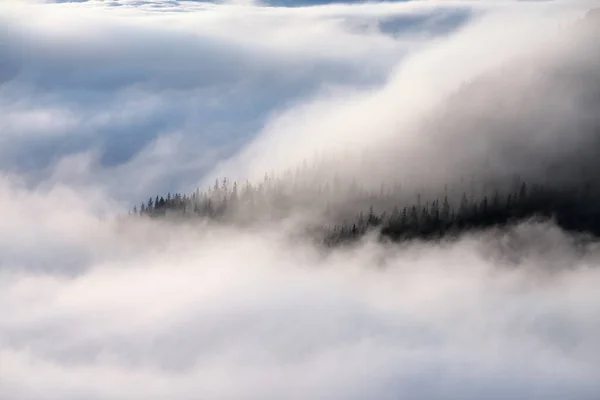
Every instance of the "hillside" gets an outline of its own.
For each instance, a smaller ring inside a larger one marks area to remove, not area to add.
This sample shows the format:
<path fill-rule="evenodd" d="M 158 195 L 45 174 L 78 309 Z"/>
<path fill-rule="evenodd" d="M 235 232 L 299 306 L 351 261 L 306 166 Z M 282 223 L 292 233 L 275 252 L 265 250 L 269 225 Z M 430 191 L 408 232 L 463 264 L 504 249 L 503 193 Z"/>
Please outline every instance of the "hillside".
<path fill-rule="evenodd" d="M 333 175 L 317 161 L 277 176 L 266 176 L 262 182 L 246 182 L 241 185 L 226 178 L 217 180 L 212 187 L 189 194 L 154 196 L 131 211 L 133 215 L 180 220 L 207 219 L 234 224 L 247 224 L 302 215 L 310 232 L 316 230 L 326 244 L 335 244 L 354 239 L 375 228 L 384 239 L 399 240 L 418 238 L 435 238 L 515 223 L 532 218 L 552 219 L 563 229 L 600 235 L 600 182 L 595 178 L 600 167 L 600 67 L 600 8 L 589 12 L 584 19 L 560 35 L 552 44 L 533 54 L 499 67 L 461 86 L 420 128 L 434 140 L 438 148 L 444 148 L 446 168 L 463 172 L 451 181 L 433 188 L 424 183 L 422 191 L 398 182 L 381 182 L 379 190 L 363 187 L 353 179 L 313 180 L 318 174 Z"/>

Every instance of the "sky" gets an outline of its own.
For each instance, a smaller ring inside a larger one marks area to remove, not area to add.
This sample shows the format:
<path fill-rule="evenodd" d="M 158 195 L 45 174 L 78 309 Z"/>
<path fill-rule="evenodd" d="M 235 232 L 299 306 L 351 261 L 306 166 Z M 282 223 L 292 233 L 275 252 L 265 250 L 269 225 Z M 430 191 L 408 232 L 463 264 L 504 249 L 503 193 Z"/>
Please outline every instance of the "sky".
<path fill-rule="evenodd" d="M 597 115 L 588 100 L 599 94 L 591 83 L 599 61 L 594 45 L 568 30 L 598 2 L 590 0 L 515 1 L 511 0 L 362 2 L 234 1 L 230 2 L 113 0 L 66 1 L 4 0 L 0 6 L 0 218 L 0 398 L 13 399 L 406 399 L 598 399 L 600 358 L 599 251 L 595 241 L 583 248 L 550 222 L 529 221 L 507 230 L 493 230 L 446 243 L 410 243 L 400 246 L 385 245 L 369 237 L 354 246 L 325 253 L 312 243 L 290 239 L 291 223 L 237 229 L 207 223 L 196 228 L 142 220 L 124 224 L 112 217 L 158 193 L 190 192 L 224 176 L 244 180 L 295 167 L 315 155 L 338 160 L 339 171 L 366 183 L 400 179 L 439 184 L 470 174 L 536 173 L 543 166 L 584 156 Z M 369 171 L 354 162 L 366 148 L 379 162 Z M 451 97 L 483 75 L 483 88 Z"/>

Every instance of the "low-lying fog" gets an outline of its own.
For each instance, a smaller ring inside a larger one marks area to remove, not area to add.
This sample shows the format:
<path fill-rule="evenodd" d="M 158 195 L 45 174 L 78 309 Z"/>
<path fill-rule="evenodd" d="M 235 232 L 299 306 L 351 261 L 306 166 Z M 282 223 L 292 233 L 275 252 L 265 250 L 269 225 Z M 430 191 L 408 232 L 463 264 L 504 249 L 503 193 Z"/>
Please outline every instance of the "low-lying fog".
<path fill-rule="evenodd" d="M 281 398 L 478 399 L 596 399 L 600 390 L 597 378 L 600 373 L 600 299 L 598 292 L 600 251 L 592 244 L 584 248 L 549 224 L 526 223 L 513 229 L 469 236 L 448 244 L 415 243 L 385 246 L 368 238 L 353 247 L 325 251 L 303 241 L 290 240 L 283 226 L 267 226 L 244 231 L 209 225 L 192 229 L 139 220 L 123 224 L 92 218 L 70 193 L 55 193 L 42 198 L 17 197 L 18 204 L 4 200 L 1 213 L 2 225 L 3 260 L 0 292 L 0 374 L 3 399 L 113 399 Z M 34 209 L 32 217 L 13 218 Z"/>

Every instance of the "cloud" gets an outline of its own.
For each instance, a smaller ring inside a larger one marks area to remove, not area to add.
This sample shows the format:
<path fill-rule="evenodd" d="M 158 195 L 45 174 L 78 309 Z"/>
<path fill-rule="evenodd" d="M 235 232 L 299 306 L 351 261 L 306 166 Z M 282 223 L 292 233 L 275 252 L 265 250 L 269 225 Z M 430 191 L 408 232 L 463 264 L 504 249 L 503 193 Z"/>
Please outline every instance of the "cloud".
<path fill-rule="evenodd" d="M 593 70 L 599 61 L 592 56 L 595 38 L 573 26 L 588 11 L 583 3 L 566 9 L 562 2 L 484 12 L 452 35 L 427 42 L 399 63 L 384 84 L 364 89 L 334 86 L 325 87 L 316 97 L 292 106 L 274 115 L 254 141 L 233 159 L 216 169 L 215 174 L 247 173 L 258 177 L 267 170 L 294 169 L 308 158 L 337 159 L 320 172 L 329 180 L 333 173 L 379 187 L 382 182 L 441 186 L 454 180 L 488 172 L 489 177 L 540 172 L 549 166 L 567 163 L 589 145 L 597 119 L 587 105 L 594 96 Z M 574 125 L 579 127 L 577 140 L 568 132 Z M 511 30 L 508 35 L 504 29 L 510 19 Z M 560 40 L 547 39 L 563 34 Z M 577 79 L 563 80 L 569 74 Z"/>
<path fill-rule="evenodd" d="M 155 8 L 160 2 L 144 4 L 120 2 L 121 8 L 105 2 L 50 4 L 16 2 L 3 4 L 6 31 L 0 40 L 6 50 L 0 68 L 4 83 L 0 91 L 0 107 L 8 119 L 3 123 L 2 170 L 19 174 L 33 185 L 61 175 L 52 171 L 65 158 L 95 153 L 98 161 L 90 175 L 90 182 L 101 180 L 102 175 L 119 175 L 118 170 L 132 170 L 137 158 L 164 136 L 178 135 L 184 148 L 195 149 L 197 158 L 210 157 L 226 158 L 255 136 L 273 112 L 313 96 L 326 85 L 366 87 L 381 83 L 392 68 L 429 35 L 446 32 L 445 19 L 468 12 L 465 5 L 456 10 L 448 5 L 394 4 L 337 5 L 291 9 L 218 5 L 194 2 L 164 3 L 168 8 Z M 186 168 L 190 174 L 171 175 L 171 184 L 160 182 L 140 189 L 141 193 L 124 190 L 122 185 L 112 185 L 111 190 L 123 200 L 135 201 L 153 191 L 190 190 L 208 170 L 193 162 Z M 173 168 L 175 159 L 159 160 L 162 169 Z M 409 22 L 402 33 L 394 31 Z M 418 17 L 413 17 L 413 9 L 418 10 Z M 390 27 L 393 20 L 398 28 Z"/>
<path fill-rule="evenodd" d="M 2 218 L 13 228 L 1 231 L 0 243 L 13 252 L 4 252 L 0 283 L 0 349 L 1 393 L 10 398 L 112 399 L 216 397 L 231 398 L 431 398 L 528 398 L 532 396 L 591 399 L 597 396 L 598 347 L 596 339 L 600 328 L 596 292 L 598 251 L 591 248 L 583 254 L 574 249 L 571 238 L 549 225 L 525 224 L 510 232 L 498 232 L 438 245 L 415 243 L 396 248 L 368 241 L 359 245 L 325 254 L 311 244 L 290 239 L 278 225 L 245 231 L 216 226 L 177 227 L 146 221 L 124 223 L 98 219 L 90 210 L 88 197 L 67 190 L 33 194 L 5 181 L 2 185 Z M 495 244 L 532 237 L 537 239 L 521 253 L 507 252 Z"/>

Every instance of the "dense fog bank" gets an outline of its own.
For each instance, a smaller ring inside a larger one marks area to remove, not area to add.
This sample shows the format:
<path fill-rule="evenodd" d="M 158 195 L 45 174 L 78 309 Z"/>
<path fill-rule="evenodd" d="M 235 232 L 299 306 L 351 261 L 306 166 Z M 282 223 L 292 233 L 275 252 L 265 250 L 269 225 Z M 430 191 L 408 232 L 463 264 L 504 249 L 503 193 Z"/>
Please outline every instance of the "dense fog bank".
<path fill-rule="evenodd" d="M 122 399 L 223 397 L 228 398 L 421 398 L 557 398 L 594 399 L 600 391 L 596 378 L 600 370 L 600 319 L 597 286 L 600 277 L 598 244 L 579 240 L 548 223 L 524 223 L 508 230 L 498 229 L 441 242 L 418 241 L 386 245 L 368 236 L 350 246 L 326 250 L 292 234 L 285 223 L 235 229 L 219 225 L 183 225 L 145 219 L 121 221 L 99 219 L 75 201 L 48 211 L 52 223 L 40 225 L 34 220 L 21 219 L 22 231 L 2 227 L 3 258 L 0 278 L 0 350 L 1 394 L 7 398 Z M 48 197 L 20 197 L 33 209 L 42 208 Z M 1 217 L 5 220 L 15 212 L 15 202 L 3 202 Z"/>

